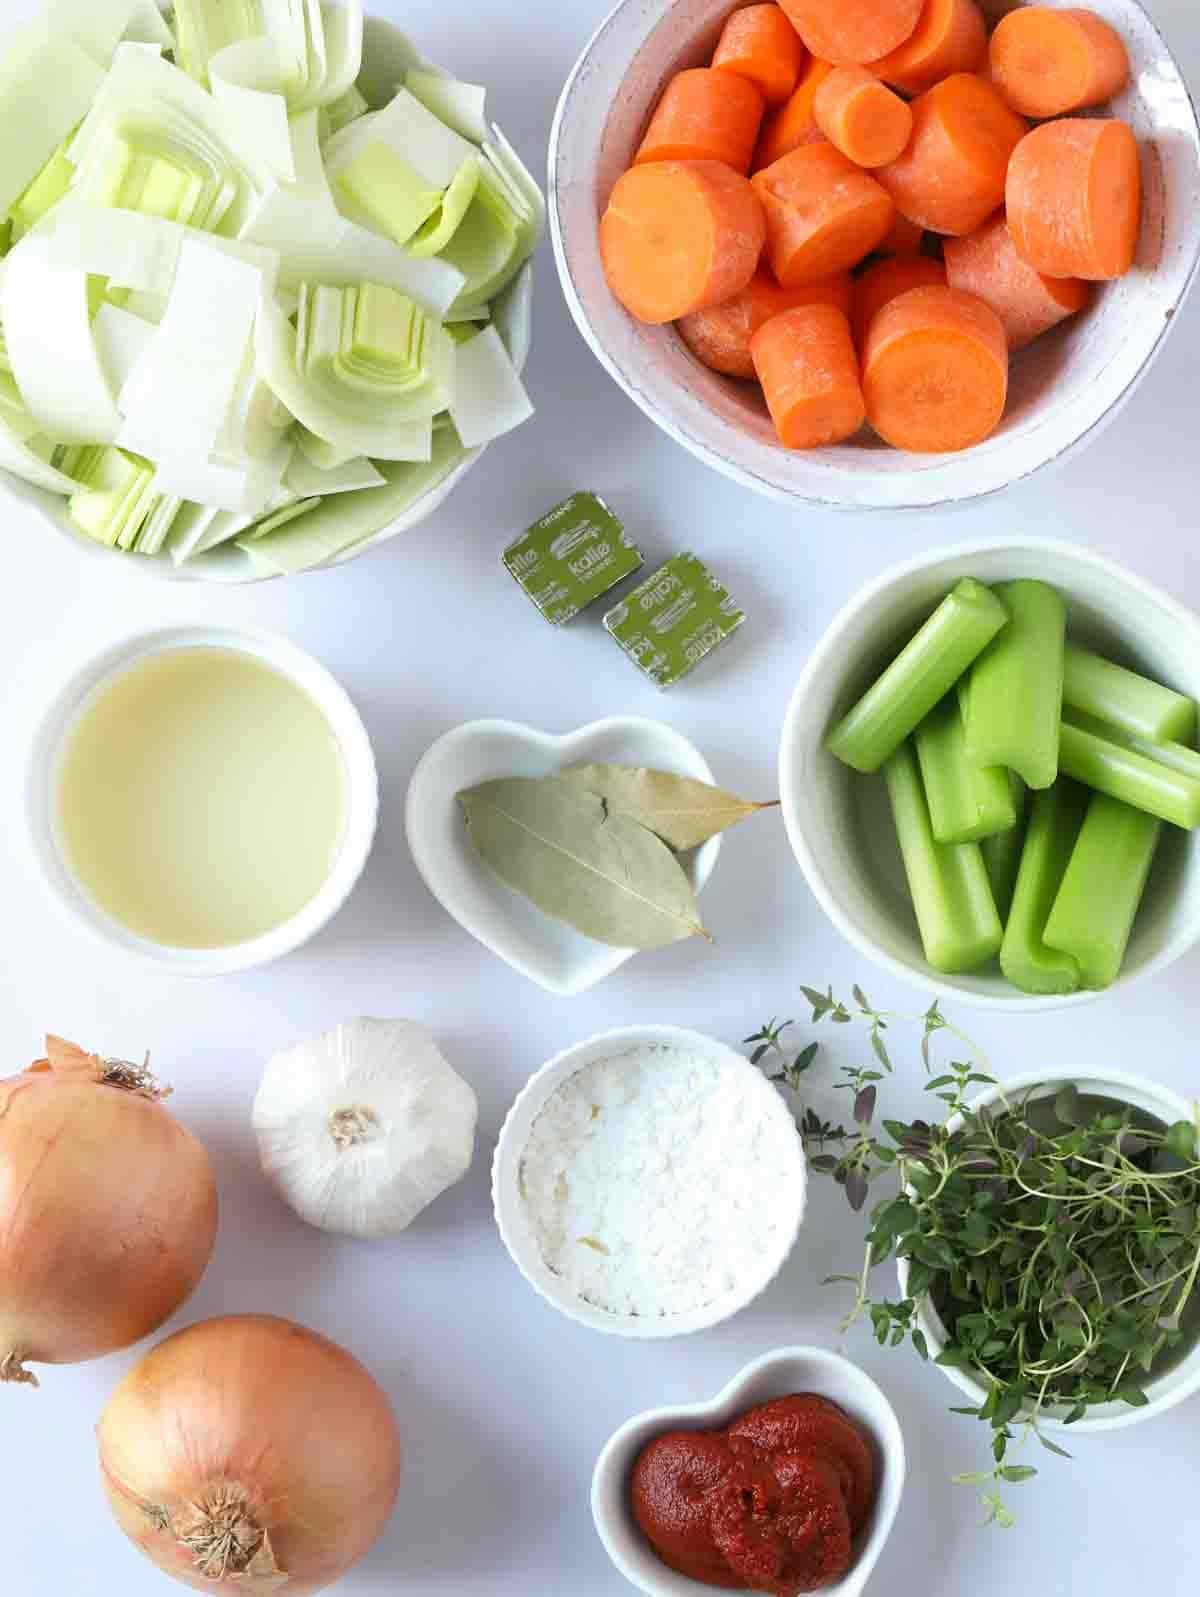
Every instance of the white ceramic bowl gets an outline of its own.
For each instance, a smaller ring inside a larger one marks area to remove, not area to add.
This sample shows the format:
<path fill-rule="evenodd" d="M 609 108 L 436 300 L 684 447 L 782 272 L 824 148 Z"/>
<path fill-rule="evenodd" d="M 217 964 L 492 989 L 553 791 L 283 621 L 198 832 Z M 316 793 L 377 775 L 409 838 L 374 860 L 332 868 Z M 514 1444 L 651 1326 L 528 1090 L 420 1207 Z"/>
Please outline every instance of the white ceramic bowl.
<path fill-rule="evenodd" d="M 1132 55 L 1133 83 L 1112 108 L 1132 124 L 1142 144 L 1147 208 L 1138 263 L 1129 277 L 1105 287 L 1088 314 L 1046 336 L 1014 360 L 1007 417 L 991 440 L 961 455 L 921 456 L 892 451 L 865 433 L 843 446 L 792 454 L 779 446 L 760 398 L 751 386 L 721 377 L 695 361 L 672 327 L 640 326 L 624 311 L 607 288 L 599 252 L 597 220 L 620 173 L 628 166 L 660 90 L 677 69 L 706 63 L 734 0 L 622 0 L 587 45 L 564 89 L 551 135 L 549 178 L 552 237 L 566 298 L 583 336 L 609 372 L 651 419 L 699 458 L 744 485 L 778 499 L 807 501 L 832 509 L 912 508 L 964 502 L 999 490 L 1069 453 L 1115 415 L 1151 363 L 1195 273 L 1200 247 L 1200 126 L 1182 75 L 1151 18 L 1136 0 L 1094 0 L 1091 8 L 1115 25 Z M 992 17 L 1012 8 L 1011 0 L 982 0 Z M 1062 7 L 1074 0 L 1037 0 Z"/>
<path fill-rule="evenodd" d="M 1165 1124 L 1194 1119 L 1194 1106 L 1175 1092 L 1139 1076 L 1097 1068 L 1080 1075 L 1065 1074 L 1051 1079 L 1036 1072 L 1021 1074 L 984 1091 L 969 1104 L 972 1110 L 993 1105 L 1020 1092 L 1036 1098 L 1055 1096 L 1064 1086 L 1073 1085 L 1083 1094 L 1106 1097 L 1128 1104 Z M 1149 1403 L 1141 1408 L 1118 1403 L 1093 1406 L 1086 1417 L 1067 1427 L 1062 1414 L 1047 1410 L 1038 1421 L 1045 1428 L 1064 1429 L 1076 1434 L 1124 1429 L 1158 1416 L 1200 1392 L 1200 1343 L 1169 1371 L 1144 1386 Z M 946 1331 L 939 1317 L 926 1298 L 917 1316 L 933 1360 L 945 1349 Z M 964 1370 L 939 1366 L 943 1374 L 973 1403 L 980 1406 L 987 1398 L 987 1389 Z M 909 1261 L 897 1260 L 901 1298 L 908 1296 Z M 960 1129 L 961 1116 L 949 1121 L 950 1130 Z"/>
<path fill-rule="evenodd" d="M 412 858 L 430 891 L 469 934 L 521 973 L 556 996 L 573 996 L 593 987 L 633 957 L 636 950 L 608 948 L 551 919 L 501 883 L 482 862 L 471 843 L 455 795 L 481 783 L 505 777 L 542 777 L 579 763 L 616 763 L 666 770 L 712 784 L 713 775 L 706 761 L 690 742 L 665 724 L 636 716 L 604 719 L 565 736 L 554 736 L 517 723 L 491 719 L 464 724 L 437 740 L 418 764 L 409 787 L 406 810 L 407 832 Z M 719 836 L 683 860 L 695 890 L 704 887 L 720 854 Z"/>
<path fill-rule="evenodd" d="M 493 1205 L 501 1238 L 522 1275 L 541 1297 L 569 1318 L 593 1330 L 630 1339 L 657 1340 L 694 1333 L 730 1319 L 762 1293 L 780 1271 L 795 1243 L 805 1210 L 807 1169 L 803 1148 L 787 1105 L 766 1077 L 741 1054 L 699 1033 L 667 1025 L 621 1028 L 594 1037 L 559 1054 L 534 1074 L 516 1099 L 501 1130 L 493 1162 Z M 738 1292 L 689 1312 L 655 1318 L 607 1312 L 582 1300 L 544 1262 L 520 1194 L 520 1167 L 534 1122 L 553 1093 L 564 1081 L 591 1065 L 637 1047 L 658 1045 L 682 1048 L 714 1062 L 743 1082 L 745 1092 L 793 1135 L 795 1150 L 795 1174 L 786 1193 L 774 1189 L 763 1195 L 784 1218 L 775 1253 L 762 1259 L 757 1274 Z"/>
<path fill-rule="evenodd" d="M 668 1569 L 654 1554 L 635 1523 L 629 1499 L 629 1478 L 639 1453 L 659 1435 L 677 1429 L 720 1429 L 751 1407 L 792 1394 L 814 1392 L 839 1404 L 874 1440 L 879 1483 L 878 1498 L 870 1523 L 855 1541 L 855 1562 L 844 1578 L 821 1589 L 834 1597 L 858 1597 L 868 1582 L 894 1524 L 906 1476 L 905 1446 L 897 1417 L 884 1393 L 864 1372 L 841 1355 L 815 1347 L 789 1347 L 766 1354 L 745 1367 L 715 1398 L 706 1402 L 660 1408 L 636 1416 L 618 1430 L 601 1453 L 593 1478 L 592 1509 L 597 1531 L 615 1567 L 632 1584 L 651 1597 L 700 1597 L 713 1589 Z"/>
<path fill-rule="evenodd" d="M 300 947 L 322 930 L 344 904 L 362 874 L 374 840 L 378 811 L 377 771 L 370 743 L 358 712 L 341 686 L 318 661 L 283 638 L 264 631 L 195 625 L 135 634 L 78 667 L 41 716 L 28 757 L 26 784 L 26 814 L 33 853 L 49 890 L 64 913 L 109 945 L 170 972 L 197 977 L 221 975 L 264 965 Z M 58 773 L 65 743 L 87 701 L 141 660 L 163 652 L 200 647 L 238 650 L 255 657 L 289 678 L 318 705 L 339 743 L 346 774 L 347 813 L 341 851 L 323 887 L 303 910 L 270 933 L 245 943 L 216 949 L 183 949 L 164 946 L 138 936 L 102 911 L 83 890 L 60 851 L 55 818 Z"/>
<path fill-rule="evenodd" d="M 833 721 L 849 707 L 960 578 L 971 575 L 986 583 L 1025 577 L 1042 579 L 1057 588 L 1067 601 L 1070 636 L 1200 699 L 1200 618 L 1132 573 L 1078 545 L 1051 541 L 989 540 L 932 551 L 883 573 L 839 612 L 801 672 L 785 722 L 779 759 L 782 806 L 790 843 L 821 906 L 848 941 L 873 962 L 922 988 L 957 1001 L 1016 1010 L 1041 1010 L 1090 1001 L 1104 995 L 1085 991 L 1066 997 L 1033 997 L 1011 987 L 996 969 L 956 977 L 935 972 L 925 963 L 881 778 L 859 777 L 826 752 L 822 742 Z M 1200 838 L 1166 827 L 1117 986 L 1164 969 L 1200 941 Z"/>
<path fill-rule="evenodd" d="M 61 496 L 40 490 L 0 470 L 0 500 L 13 502 L 73 546 L 86 559 L 122 562 L 132 573 L 158 580 L 236 585 L 275 580 L 255 568 L 248 556 L 230 542 L 177 566 L 166 552 L 147 557 L 114 552 L 82 534 L 71 522 Z M 423 57 L 414 43 L 398 28 L 383 18 L 368 17 L 365 24 L 364 67 L 360 82 L 374 105 L 389 100 L 411 66 L 441 74 L 443 69 Z M 343 564 L 422 524 L 441 507 L 484 453 L 486 446 L 472 449 L 440 480 L 396 517 L 383 512 L 364 521 L 360 541 L 315 569 L 322 570 Z M 523 372 L 531 350 L 533 271 L 530 263 L 496 304 L 495 320 L 507 342 L 515 364 Z"/>

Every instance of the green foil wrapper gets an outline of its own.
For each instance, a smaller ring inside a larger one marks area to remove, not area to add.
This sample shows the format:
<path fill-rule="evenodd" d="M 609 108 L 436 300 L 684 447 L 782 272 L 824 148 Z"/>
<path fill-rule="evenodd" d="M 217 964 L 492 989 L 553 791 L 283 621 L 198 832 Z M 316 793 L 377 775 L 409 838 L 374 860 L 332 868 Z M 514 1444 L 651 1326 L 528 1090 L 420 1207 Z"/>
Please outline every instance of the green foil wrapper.
<path fill-rule="evenodd" d="M 580 491 L 546 514 L 504 550 L 504 566 L 552 625 L 563 625 L 642 567 L 645 560 L 609 507 L 594 493 Z"/>
<path fill-rule="evenodd" d="M 728 639 L 746 619 L 727 589 L 693 553 L 680 553 L 669 560 L 604 617 L 605 628 L 640 670 L 663 690 L 690 674 L 696 665 Z"/>

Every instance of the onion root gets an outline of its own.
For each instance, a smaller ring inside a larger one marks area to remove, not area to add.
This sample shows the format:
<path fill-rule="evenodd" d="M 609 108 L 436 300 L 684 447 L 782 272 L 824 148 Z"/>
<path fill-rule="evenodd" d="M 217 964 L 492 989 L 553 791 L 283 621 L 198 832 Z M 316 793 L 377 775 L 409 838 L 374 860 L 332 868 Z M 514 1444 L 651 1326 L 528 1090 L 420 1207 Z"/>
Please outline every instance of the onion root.
<path fill-rule="evenodd" d="M 40 1383 L 35 1375 L 24 1367 L 24 1359 L 27 1355 L 21 1350 L 14 1349 L 8 1352 L 0 1361 L 0 1384 L 26 1384 L 38 1389 Z"/>

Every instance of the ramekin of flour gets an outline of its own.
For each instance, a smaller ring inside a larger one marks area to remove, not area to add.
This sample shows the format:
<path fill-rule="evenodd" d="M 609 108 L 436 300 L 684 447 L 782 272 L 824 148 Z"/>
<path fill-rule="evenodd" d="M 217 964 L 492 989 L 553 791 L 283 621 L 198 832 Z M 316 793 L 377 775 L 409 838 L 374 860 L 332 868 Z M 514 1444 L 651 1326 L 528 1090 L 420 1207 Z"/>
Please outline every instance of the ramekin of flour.
<path fill-rule="evenodd" d="M 701 1330 L 730 1318 L 757 1297 L 777 1275 L 794 1245 L 805 1209 L 806 1167 L 802 1146 L 787 1105 L 763 1075 L 732 1049 L 697 1032 L 662 1026 L 612 1030 L 565 1051 L 537 1072 L 519 1095 L 502 1129 L 493 1165 L 493 1198 L 499 1231 L 512 1259 L 537 1292 L 565 1315 L 593 1329 L 630 1338 L 667 1338 Z"/>

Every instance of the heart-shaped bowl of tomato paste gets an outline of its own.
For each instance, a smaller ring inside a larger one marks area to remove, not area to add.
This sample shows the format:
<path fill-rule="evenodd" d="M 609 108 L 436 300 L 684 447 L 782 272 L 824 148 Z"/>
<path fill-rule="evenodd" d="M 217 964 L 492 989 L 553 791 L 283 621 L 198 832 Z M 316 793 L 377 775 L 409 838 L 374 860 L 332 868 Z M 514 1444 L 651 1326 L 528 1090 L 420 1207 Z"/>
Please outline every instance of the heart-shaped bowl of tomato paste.
<path fill-rule="evenodd" d="M 755 1585 L 754 1590 L 817 1590 L 840 1597 L 858 1597 L 875 1567 L 895 1521 L 906 1476 L 905 1448 L 898 1419 L 887 1397 L 871 1378 L 843 1356 L 820 1348 L 800 1346 L 772 1351 L 749 1364 L 711 1401 L 655 1409 L 634 1417 L 618 1430 L 601 1453 L 593 1478 L 592 1509 L 597 1531 L 615 1567 L 634 1586 L 653 1597 L 701 1597 L 716 1585 L 672 1568 L 657 1554 L 635 1514 L 635 1490 L 641 1490 L 645 1476 L 637 1465 L 650 1446 L 667 1436 L 680 1461 L 679 1496 L 694 1499 L 722 1476 L 721 1445 L 726 1434 L 754 1445 L 736 1449 L 761 1465 L 783 1450 L 789 1471 L 804 1467 L 802 1456 L 815 1458 L 814 1475 L 841 1474 L 853 1526 L 848 1569 L 816 1584 L 776 1586 Z M 771 1434 L 767 1423 L 756 1432 L 756 1411 L 800 1395 L 822 1400 L 808 1406 L 814 1418 L 802 1428 L 806 1440 Z M 864 1467 L 838 1437 L 848 1420 L 869 1448 L 864 1497 Z M 704 1564 L 705 1548 L 698 1545 L 696 1565 Z M 822 1433 L 823 1416 L 828 1419 L 828 1438 Z M 729 1523 L 720 1539 L 728 1547 Z M 777 1475 L 786 1479 L 780 1465 L 772 1465 Z M 729 1502 L 722 1504 L 728 1521 Z"/>
<path fill-rule="evenodd" d="M 712 784 L 714 775 L 704 758 L 687 739 L 663 723 L 637 716 L 605 719 L 558 737 L 519 723 L 494 719 L 469 722 L 440 737 L 422 758 L 412 778 L 407 797 L 407 836 L 414 861 L 429 890 L 468 933 L 522 974 L 557 996 L 579 995 L 613 973 L 637 952 L 600 944 L 548 916 L 498 881 L 473 848 L 456 795 L 484 782 L 507 777 L 541 778 L 584 763 L 607 763 L 663 770 Z M 719 836 L 681 858 L 683 869 L 697 892 L 706 884 L 721 851 Z"/>

